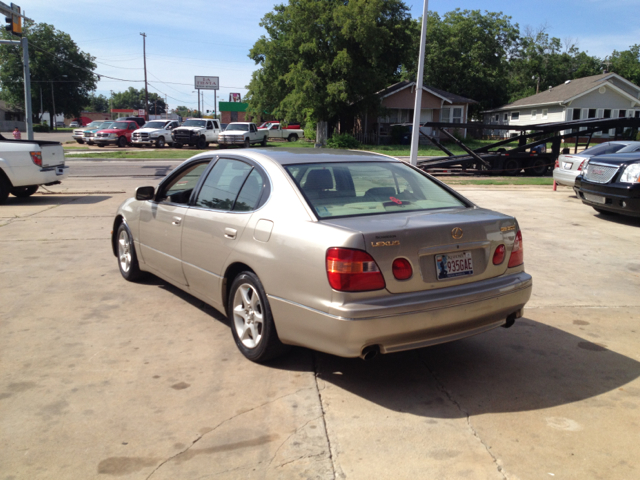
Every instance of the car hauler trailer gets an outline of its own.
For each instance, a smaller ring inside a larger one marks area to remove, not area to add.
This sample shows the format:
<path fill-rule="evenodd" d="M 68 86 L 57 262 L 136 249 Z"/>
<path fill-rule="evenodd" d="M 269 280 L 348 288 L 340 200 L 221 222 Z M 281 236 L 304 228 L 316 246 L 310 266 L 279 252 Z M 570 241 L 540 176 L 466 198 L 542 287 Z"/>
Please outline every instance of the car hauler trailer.
<path fill-rule="evenodd" d="M 429 139 L 432 143 L 445 152 L 448 156 L 419 160 L 416 165 L 425 171 L 431 169 L 457 167 L 467 170 L 474 169 L 485 174 L 509 176 L 518 174 L 522 171 L 531 176 L 543 176 L 552 170 L 561 151 L 562 139 L 575 137 L 575 153 L 578 147 L 588 148 L 594 134 L 598 132 L 615 131 L 615 136 L 611 140 L 618 139 L 625 130 L 631 130 L 631 138 L 635 139 L 640 125 L 640 118 L 635 117 L 609 119 L 603 118 L 518 126 L 475 123 L 452 123 L 430 122 L 423 124 L 422 127 L 429 127 L 440 132 L 440 139 L 425 133 L 420 128 L 420 134 Z M 472 150 L 447 130 L 479 130 L 483 133 L 487 130 L 512 131 L 518 132 L 507 138 Z M 443 137 L 451 140 L 468 153 L 461 155 L 455 155 L 440 142 Z M 517 147 L 507 148 L 512 142 L 517 142 Z M 564 148 L 561 153 L 570 153 L 570 149 Z M 586 139 L 587 142 L 579 143 L 579 139 Z M 551 143 L 551 149 L 547 148 L 547 143 Z"/>

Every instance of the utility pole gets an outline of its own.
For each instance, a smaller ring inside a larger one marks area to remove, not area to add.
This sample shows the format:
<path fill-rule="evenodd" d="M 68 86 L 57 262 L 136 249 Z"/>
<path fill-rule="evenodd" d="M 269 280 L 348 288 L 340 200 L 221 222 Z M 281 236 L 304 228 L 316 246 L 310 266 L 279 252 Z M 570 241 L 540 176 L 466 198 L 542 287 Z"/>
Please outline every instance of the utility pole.
<path fill-rule="evenodd" d="M 422 27 L 420 43 L 417 80 L 416 83 L 416 87 L 412 133 L 410 157 L 410 161 L 411 165 L 417 165 L 417 158 L 420 136 L 420 124 L 423 82 L 424 58 L 425 53 L 427 25 L 428 5 L 428 0 L 424 0 L 424 6 L 422 22 Z"/>
<path fill-rule="evenodd" d="M 200 100 L 200 89 L 197 89 L 198 101 L 198 111 L 199 115 L 201 113 Z"/>
<path fill-rule="evenodd" d="M 55 103 L 54 90 L 53 85 L 53 81 L 51 81 L 51 87 L 52 99 L 53 111 L 52 120 L 51 118 L 52 123 L 55 123 L 56 114 Z"/>
<path fill-rule="evenodd" d="M 140 34 L 143 38 L 143 50 L 144 66 L 145 88 L 145 108 L 146 120 L 150 119 L 149 118 L 148 105 L 148 91 L 147 80 L 146 57 L 146 33 L 140 33 Z"/>

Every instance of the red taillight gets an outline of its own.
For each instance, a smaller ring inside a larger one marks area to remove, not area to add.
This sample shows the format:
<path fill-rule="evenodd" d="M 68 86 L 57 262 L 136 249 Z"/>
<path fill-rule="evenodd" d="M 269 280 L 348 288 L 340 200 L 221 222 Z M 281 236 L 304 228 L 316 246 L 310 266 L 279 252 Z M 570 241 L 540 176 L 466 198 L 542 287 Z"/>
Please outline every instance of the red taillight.
<path fill-rule="evenodd" d="M 392 269 L 394 277 L 399 280 L 404 280 L 408 279 L 412 276 L 413 270 L 412 272 L 412 267 L 410 263 L 407 259 L 402 258 L 398 258 L 394 260 L 392 265 Z"/>
<path fill-rule="evenodd" d="M 510 257 L 508 265 L 509 268 L 521 265 L 524 262 L 523 257 L 523 244 L 521 231 L 519 230 L 516 235 L 512 251 Z"/>
<path fill-rule="evenodd" d="M 42 153 L 40 152 L 30 152 L 31 157 L 34 164 L 38 166 L 42 167 Z"/>
<path fill-rule="evenodd" d="M 385 281 L 377 265 L 373 259 L 368 253 L 358 250 L 342 248 L 331 248 L 327 250 L 326 261 L 326 266 L 329 283 L 333 289 L 340 291 L 362 291 L 377 290 L 385 288 Z"/>
<path fill-rule="evenodd" d="M 579 166 L 577 170 L 581 172 L 585 165 L 585 164 L 587 161 L 586 159 L 582 161 Z"/>
<path fill-rule="evenodd" d="M 559 161 L 560 160 L 556 159 L 555 164 L 555 168 L 559 168 Z"/>
<path fill-rule="evenodd" d="M 496 249 L 494 253 L 493 260 L 493 264 L 495 265 L 499 265 L 503 263 L 505 256 L 506 249 L 504 245 L 499 245 Z"/>

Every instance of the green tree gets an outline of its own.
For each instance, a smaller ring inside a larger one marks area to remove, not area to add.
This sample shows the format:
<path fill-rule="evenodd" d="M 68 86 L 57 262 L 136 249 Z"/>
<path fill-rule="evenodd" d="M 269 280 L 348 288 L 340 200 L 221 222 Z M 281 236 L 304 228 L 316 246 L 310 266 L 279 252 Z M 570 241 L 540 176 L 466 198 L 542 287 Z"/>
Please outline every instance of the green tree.
<path fill-rule="evenodd" d="M 427 23 L 427 41 L 425 51 L 424 83 L 428 85 L 476 100 L 480 103 L 474 110 L 487 109 L 505 104 L 508 98 L 509 58 L 513 56 L 518 45 L 519 29 L 517 24 L 513 25 L 510 17 L 499 13 L 464 10 L 457 9 L 445 14 L 442 18 L 435 12 L 430 12 Z M 415 68 L 406 72 L 405 77 L 412 80 L 416 78 Z M 418 57 L 419 35 L 417 35 L 414 47 L 415 57 Z"/>
<path fill-rule="evenodd" d="M 622 76 L 637 85 L 640 85 L 640 43 L 632 46 L 627 50 L 620 52 L 614 50 L 609 59 L 611 63 L 610 70 Z"/>
<path fill-rule="evenodd" d="M 101 94 L 99 95 L 91 94 L 89 97 L 89 103 L 85 106 L 84 110 L 92 112 L 104 113 L 108 113 L 110 109 L 109 99 L 105 96 Z"/>
<path fill-rule="evenodd" d="M 32 103 L 34 111 L 38 111 L 42 100 L 44 111 L 64 113 L 68 116 L 79 116 L 82 108 L 90 102 L 90 92 L 95 90 L 98 77 L 92 72 L 96 67 L 93 56 L 81 51 L 68 34 L 57 30 L 51 25 L 26 21 L 24 25 L 23 34 L 29 39 L 29 56 L 31 79 Z M 0 82 L 2 89 L 0 96 L 10 104 L 24 108 L 24 95 L 22 47 L 3 44 L 0 48 Z M 9 33 L 2 30 L 2 38 L 8 38 Z M 37 114 L 33 117 L 37 122 Z"/>
<path fill-rule="evenodd" d="M 130 87 L 123 92 L 118 92 L 113 94 L 112 99 L 114 109 L 145 109 L 145 89 L 135 89 L 134 87 Z M 148 96 L 149 102 L 149 114 L 161 114 L 166 112 L 166 105 L 163 99 L 156 93 L 152 93 L 150 92 Z M 154 111 L 157 103 L 157 113 Z"/>
<path fill-rule="evenodd" d="M 289 0 L 288 4 L 277 5 L 272 12 L 265 15 L 260 24 L 268 32 L 254 44 L 249 55 L 260 68 L 253 73 L 246 98 L 249 105 L 247 113 L 259 118 L 265 111 L 285 121 L 331 121 L 343 114 L 353 113 L 357 101 L 358 109 L 377 104 L 374 93 L 399 80 L 402 65 L 407 61 L 410 50 L 413 25 L 406 5 L 401 0 Z"/>

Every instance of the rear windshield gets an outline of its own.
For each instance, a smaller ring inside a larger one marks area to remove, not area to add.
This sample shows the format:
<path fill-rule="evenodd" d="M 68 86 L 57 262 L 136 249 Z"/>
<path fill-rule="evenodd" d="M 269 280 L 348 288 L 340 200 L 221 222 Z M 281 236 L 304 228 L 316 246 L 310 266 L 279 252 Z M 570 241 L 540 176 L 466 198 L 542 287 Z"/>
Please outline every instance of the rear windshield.
<path fill-rule="evenodd" d="M 319 218 L 330 218 L 451 208 L 468 207 L 464 202 L 426 176 L 402 163 L 380 162 L 347 162 L 343 163 L 329 163 L 289 165 L 285 167 Z"/>
<path fill-rule="evenodd" d="M 603 144 L 601 145 L 595 146 L 584 150 L 580 155 L 589 155 L 593 156 L 598 155 L 614 153 L 626 146 L 623 144 Z"/>

